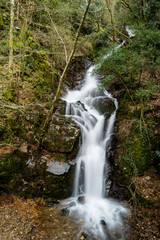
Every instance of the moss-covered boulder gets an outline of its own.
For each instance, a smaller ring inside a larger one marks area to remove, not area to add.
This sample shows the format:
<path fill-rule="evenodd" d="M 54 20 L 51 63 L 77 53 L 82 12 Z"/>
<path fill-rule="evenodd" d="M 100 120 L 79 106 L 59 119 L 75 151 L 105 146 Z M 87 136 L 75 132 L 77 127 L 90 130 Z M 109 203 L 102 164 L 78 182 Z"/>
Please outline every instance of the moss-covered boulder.
<path fill-rule="evenodd" d="M 24 183 L 22 187 L 23 191 L 23 194 L 29 196 L 41 196 L 45 198 L 45 199 L 49 198 L 60 199 L 66 198 L 70 196 L 72 190 L 73 176 L 73 170 L 74 166 L 69 162 L 66 154 L 52 154 L 45 152 L 39 159 L 33 158 L 28 160 L 26 164 L 26 168 L 24 174 L 24 179 L 25 185 Z"/>
<path fill-rule="evenodd" d="M 100 112 L 100 114 L 106 115 L 104 116 L 109 117 L 111 114 L 115 109 L 115 105 L 113 101 L 109 98 L 104 98 L 106 97 L 98 99 L 97 98 L 97 102 L 95 99 L 95 102 L 93 103 L 94 107 Z"/>
<path fill-rule="evenodd" d="M 44 197 L 46 200 L 47 198 L 62 199 L 68 197 L 71 195 L 73 180 L 74 167 L 73 162 L 69 161 L 67 154 L 52 154 L 48 152 L 43 152 L 41 156 L 37 157 L 32 154 L 29 148 L 29 146 L 24 143 L 20 147 L 16 148 L 17 147 L 5 146 L 0 148 L 0 190 L 5 191 L 9 193 L 15 193 L 25 197 Z"/>
<path fill-rule="evenodd" d="M 72 152 L 73 148 L 77 146 L 79 137 L 80 135 L 80 130 L 74 122 L 69 118 L 64 116 L 58 115 L 54 115 L 52 118 L 52 120 L 47 133 L 46 134 L 43 144 L 43 148 L 49 151 L 54 152 L 64 153 L 68 153 Z"/>
<path fill-rule="evenodd" d="M 28 158 L 28 152 L 27 148 L 28 146 L 24 143 L 18 148 L 9 146 L 5 146 L 0 148 L 0 183 L 1 181 L 0 187 L 3 188 L 10 189 L 11 185 L 10 184 L 15 182 L 20 179 L 23 174 L 26 164 L 26 162 Z"/>

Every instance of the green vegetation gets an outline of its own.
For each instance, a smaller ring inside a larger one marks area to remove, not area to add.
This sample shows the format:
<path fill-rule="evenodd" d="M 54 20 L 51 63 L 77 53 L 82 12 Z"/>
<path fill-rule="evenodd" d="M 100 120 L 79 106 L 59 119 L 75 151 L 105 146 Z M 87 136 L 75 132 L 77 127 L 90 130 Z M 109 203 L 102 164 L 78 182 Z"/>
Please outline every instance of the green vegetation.
<path fill-rule="evenodd" d="M 37 194 L 46 198 L 54 196 L 59 198 L 68 196 L 68 183 L 73 176 L 54 176 L 44 171 L 46 163 L 40 160 L 36 150 L 46 118 L 56 93 L 59 81 L 73 48 L 77 33 L 87 2 L 86 0 L 40 0 L 16 0 L 13 12 L 14 16 L 13 27 L 10 20 L 11 9 L 10 0 L 0 0 L 0 117 L 0 180 L 3 180 L 0 188 L 7 184 L 7 190 L 16 189 L 17 193 L 22 193 L 26 196 L 33 197 Z M 160 45 L 160 2 L 156 0 L 92 0 L 86 19 L 82 27 L 73 61 L 62 85 L 61 93 L 65 92 L 67 88 L 74 87 L 75 73 L 84 70 L 84 58 L 89 58 L 97 64 L 96 72 L 104 77 L 100 86 L 109 90 L 118 99 L 119 107 L 117 111 L 116 136 L 118 142 L 114 161 L 115 173 L 114 177 L 120 186 L 124 186 L 129 192 L 127 197 L 137 206 L 137 201 L 146 204 L 146 197 L 137 191 L 136 178 L 140 179 L 149 172 L 154 173 L 160 170 L 160 134 L 159 130 L 160 116 L 159 108 L 160 102 L 160 57 L 159 53 Z M 60 138 L 64 135 L 60 132 L 58 122 L 55 126 L 61 137 L 54 136 L 57 140 L 56 145 L 52 140 L 47 147 L 42 149 L 44 156 L 55 155 L 54 145 L 58 155 L 63 143 Z M 36 168 L 26 168 L 26 163 L 30 156 L 19 149 L 24 143 L 27 147 L 27 154 L 34 155 Z M 65 103 L 61 100 L 55 103 L 55 112 L 64 115 Z M 62 162 L 74 158 L 77 148 L 71 153 L 65 153 L 65 158 L 61 156 L 57 159 Z M 12 63 L 9 67 L 10 56 L 13 49 L 13 75 L 12 73 Z M 10 32 L 13 32 L 13 46 L 10 45 Z M 127 31 L 127 25 L 132 31 L 131 38 Z M 150 203 L 154 203 L 155 199 L 149 199 Z M 64 132 L 70 132 L 62 128 Z M 102 104 L 104 109 L 106 104 Z M 53 136 L 55 131 L 53 126 Z"/>
<path fill-rule="evenodd" d="M 156 129 L 159 121 L 159 112 L 158 108 L 159 102 L 158 93 L 159 95 L 160 81 L 159 75 L 160 61 L 159 51 L 160 45 L 160 33 L 159 26 L 160 12 L 158 8 L 159 4 L 159 1 L 134 1 L 118 1 L 114 6 L 114 24 L 117 35 L 116 36 L 117 42 L 122 42 L 122 38 L 125 41 L 120 48 L 116 48 L 117 44 L 107 41 L 105 48 L 101 41 L 101 34 L 99 34 L 99 46 L 95 40 L 97 49 L 97 66 L 96 73 L 104 75 L 104 80 L 101 87 L 105 88 L 119 83 L 122 89 L 124 89 L 118 111 L 118 123 L 121 128 L 121 123 L 125 118 L 128 123 L 127 136 L 124 132 L 125 138 L 122 142 L 119 151 L 119 157 L 118 161 L 123 167 L 127 168 L 128 173 L 127 176 L 133 176 L 143 174 L 147 169 L 153 165 L 157 166 L 157 154 L 159 142 L 159 134 Z M 128 25 L 132 30 L 133 37 L 124 37 L 128 34 L 125 27 Z M 104 32 L 109 31 L 106 28 Z M 112 50 L 113 54 L 109 54 Z M 155 138 L 157 142 L 155 144 Z"/>

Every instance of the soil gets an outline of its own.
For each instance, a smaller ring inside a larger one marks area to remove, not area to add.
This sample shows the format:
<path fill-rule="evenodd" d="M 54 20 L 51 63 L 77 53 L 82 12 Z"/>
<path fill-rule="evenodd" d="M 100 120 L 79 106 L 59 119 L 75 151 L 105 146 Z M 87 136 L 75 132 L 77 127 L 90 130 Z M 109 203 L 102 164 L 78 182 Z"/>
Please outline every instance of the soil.
<path fill-rule="evenodd" d="M 160 240 L 160 175 L 152 172 L 148 172 L 143 176 L 135 177 L 133 180 L 135 187 L 135 192 L 133 192 L 133 194 L 132 198 L 134 198 L 134 206 L 132 218 L 133 218 L 131 240 Z M 140 199 L 138 198 L 141 197 Z"/>

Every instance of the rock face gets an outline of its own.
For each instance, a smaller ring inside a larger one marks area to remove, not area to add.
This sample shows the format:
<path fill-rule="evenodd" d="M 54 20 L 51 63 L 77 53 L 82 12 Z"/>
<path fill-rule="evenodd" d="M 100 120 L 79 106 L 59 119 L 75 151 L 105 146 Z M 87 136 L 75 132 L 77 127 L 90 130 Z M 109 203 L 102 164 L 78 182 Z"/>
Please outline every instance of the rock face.
<path fill-rule="evenodd" d="M 109 98 L 104 98 L 102 99 L 101 100 L 94 103 L 94 107 L 102 114 L 104 114 L 107 119 L 115 109 L 115 106 L 113 101 Z"/>
<path fill-rule="evenodd" d="M 30 141 L 24 141 L 24 139 L 21 139 L 22 142 L 18 144 L 14 143 L 12 147 L 9 145 L 0 145 L 0 190 L 9 192 L 16 192 L 16 193 L 26 197 L 42 196 L 46 199 L 51 197 L 55 199 L 61 199 L 66 198 L 70 196 L 72 191 L 74 167 L 74 162 L 73 160 L 78 149 L 79 142 L 80 130 L 76 125 L 71 119 L 57 113 L 52 116 L 51 123 L 45 137 L 43 144 L 43 149 L 41 155 L 37 157 L 37 154 L 34 150 L 34 148 Z M 34 115 L 33 120 L 34 122 Z M 28 140 L 28 134 L 27 137 Z"/>
<path fill-rule="evenodd" d="M 31 106 L 22 106 L 22 115 L 21 112 L 21 108 L 15 107 L 15 109 L 6 108 L 5 112 L 1 112 L 3 116 L 0 120 L 0 191 L 13 192 L 26 197 L 41 196 L 48 199 L 49 198 L 60 199 L 69 197 L 72 191 L 74 168 L 74 159 L 78 151 L 80 131 L 79 127 L 69 118 L 65 117 L 65 110 L 66 102 L 59 98 L 56 103 L 53 115 L 48 129 L 43 140 L 41 155 L 36 151 L 41 129 L 43 125 L 50 107 L 49 103 L 31 104 Z M 61 90 L 61 96 L 64 94 L 70 89 L 74 88 L 78 81 L 82 79 L 85 69 L 89 63 L 84 57 L 80 58 L 74 58 L 67 74 Z"/>
<path fill-rule="evenodd" d="M 52 152 L 67 153 L 71 153 L 73 149 L 77 145 L 80 134 L 80 130 L 77 126 L 71 119 L 64 116 L 58 115 L 54 115 L 52 118 L 52 120 L 48 131 L 44 140 L 43 145 L 44 149 L 45 149 Z"/>
<path fill-rule="evenodd" d="M 67 154 L 56 154 L 44 152 L 42 156 L 38 158 L 31 156 L 28 146 L 23 144 L 18 148 L 14 148 L 9 146 L 1 147 L 0 150 L 0 190 L 4 190 L 9 193 L 13 192 L 22 195 L 20 196 L 31 197 L 37 196 L 47 198 L 62 199 L 70 196 L 72 189 L 73 179 L 74 165 L 70 164 Z"/>

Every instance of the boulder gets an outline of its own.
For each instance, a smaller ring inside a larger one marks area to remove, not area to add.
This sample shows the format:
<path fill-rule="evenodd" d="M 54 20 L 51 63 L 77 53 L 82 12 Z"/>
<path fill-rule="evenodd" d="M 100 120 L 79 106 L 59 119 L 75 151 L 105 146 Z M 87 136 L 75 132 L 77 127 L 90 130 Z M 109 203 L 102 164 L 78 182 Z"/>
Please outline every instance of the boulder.
<path fill-rule="evenodd" d="M 26 143 L 24 141 L 19 147 L 3 146 L 0 147 L 0 188 L 9 193 L 15 193 L 25 197 L 43 197 L 46 199 L 50 198 L 57 199 L 61 199 L 66 198 L 70 196 L 72 191 L 72 185 L 74 174 L 74 166 L 70 163 L 66 154 L 62 154 L 58 153 L 56 154 L 45 152 L 44 155 L 37 157 L 36 155 L 32 155 L 31 151 Z"/>
<path fill-rule="evenodd" d="M 0 179 L 1 185 L 2 183 L 5 188 L 6 184 L 8 189 L 11 187 L 8 184 L 12 183 L 17 181 L 17 178 L 19 181 L 19 177 L 23 174 L 23 170 L 25 167 L 25 163 L 28 158 L 28 154 L 27 149 L 28 147 L 26 143 L 24 143 L 19 147 L 7 146 L 1 146 L 0 149 Z"/>
<path fill-rule="evenodd" d="M 99 100 L 94 102 L 94 104 L 93 104 L 95 108 L 100 112 L 98 113 L 105 115 L 107 119 L 109 117 L 113 111 L 115 111 L 115 105 L 113 101 L 109 98 L 100 98 Z"/>
<path fill-rule="evenodd" d="M 68 172 L 69 168 L 70 168 L 70 164 L 66 163 L 67 162 L 62 162 L 54 160 L 49 160 L 51 161 L 47 162 L 46 167 L 47 165 L 47 169 L 46 169 L 47 171 L 56 175 L 61 175 L 67 172 Z"/>
<path fill-rule="evenodd" d="M 61 217 L 62 216 L 68 216 L 70 212 L 68 208 L 64 208 L 60 210 Z"/>
<path fill-rule="evenodd" d="M 81 197 L 80 195 L 77 199 L 77 201 L 81 204 L 85 204 L 85 196 L 83 194 Z"/>
<path fill-rule="evenodd" d="M 67 153 L 71 153 L 74 147 L 78 146 L 78 141 L 80 134 L 80 130 L 78 126 L 69 118 L 64 116 L 58 115 L 54 115 L 51 122 L 47 133 L 43 142 L 43 148 L 51 152 Z"/>

